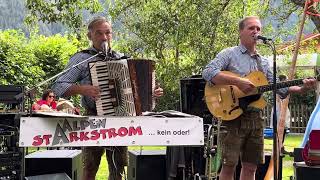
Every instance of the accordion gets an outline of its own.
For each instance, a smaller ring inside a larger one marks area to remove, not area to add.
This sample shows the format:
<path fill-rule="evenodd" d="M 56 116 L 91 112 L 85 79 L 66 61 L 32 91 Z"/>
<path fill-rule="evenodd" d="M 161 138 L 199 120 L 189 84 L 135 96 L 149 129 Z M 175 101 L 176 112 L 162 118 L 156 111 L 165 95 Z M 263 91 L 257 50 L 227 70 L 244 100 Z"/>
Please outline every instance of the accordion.
<path fill-rule="evenodd" d="M 96 105 L 97 115 L 102 116 L 104 115 L 109 116 L 132 116 L 141 115 L 145 111 L 151 111 L 154 107 L 155 103 L 153 97 L 155 86 L 155 61 L 144 59 L 121 59 L 123 60 L 109 61 L 97 61 L 89 63 L 90 73 L 92 85 L 99 87 L 101 96 L 96 101 Z"/>

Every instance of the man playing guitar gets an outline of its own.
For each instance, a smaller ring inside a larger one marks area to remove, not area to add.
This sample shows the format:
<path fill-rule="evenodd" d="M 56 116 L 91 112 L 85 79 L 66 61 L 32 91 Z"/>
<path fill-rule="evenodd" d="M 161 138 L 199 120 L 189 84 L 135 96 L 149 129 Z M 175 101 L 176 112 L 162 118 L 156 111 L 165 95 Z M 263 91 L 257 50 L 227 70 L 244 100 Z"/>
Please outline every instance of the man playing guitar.
<path fill-rule="evenodd" d="M 257 37 L 261 32 L 262 25 L 259 18 L 254 16 L 250 16 L 243 19 L 239 22 L 239 27 L 240 45 L 224 49 L 207 65 L 203 71 L 203 78 L 210 83 L 214 85 L 231 85 L 235 86 L 244 94 L 256 93 L 257 89 L 256 84 L 244 77 L 257 71 L 265 75 L 267 82 L 272 83 L 273 75 L 267 60 L 259 55 L 256 48 L 257 42 Z M 222 125 L 227 127 L 227 133 L 221 135 L 220 142 L 222 150 L 222 169 L 219 176 L 219 180 L 232 180 L 239 157 L 241 158 L 242 168 L 240 178 L 242 180 L 251 180 L 255 179 L 255 174 L 258 164 L 262 164 L 264 159 L 263 130 L 264 126 L 264 122 L 260 115 L 261 109 L 252 107 L 244 108 L 242 114 L 231 121 L 223 121 Z M 277 93 L 284 99 L 288 93 L 302 93 L 314 87 L 316 82 L 316 79 L 303 79 L 303 86 L 293 86 L 286 88 L 278 89 Z M 223 72 L 228 71 L 232 73 Z"/>

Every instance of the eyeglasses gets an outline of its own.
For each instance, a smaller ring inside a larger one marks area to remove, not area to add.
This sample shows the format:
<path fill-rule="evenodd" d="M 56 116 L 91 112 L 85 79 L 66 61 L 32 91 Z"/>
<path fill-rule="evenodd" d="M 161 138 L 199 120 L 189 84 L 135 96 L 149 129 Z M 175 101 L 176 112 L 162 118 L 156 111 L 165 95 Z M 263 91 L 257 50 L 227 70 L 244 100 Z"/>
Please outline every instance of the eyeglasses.
<path fill-rule="evenodd" d="M 51 98 L 55 98 L 55 96 L 50 96 L 50 95 L 47 97 Z"/>

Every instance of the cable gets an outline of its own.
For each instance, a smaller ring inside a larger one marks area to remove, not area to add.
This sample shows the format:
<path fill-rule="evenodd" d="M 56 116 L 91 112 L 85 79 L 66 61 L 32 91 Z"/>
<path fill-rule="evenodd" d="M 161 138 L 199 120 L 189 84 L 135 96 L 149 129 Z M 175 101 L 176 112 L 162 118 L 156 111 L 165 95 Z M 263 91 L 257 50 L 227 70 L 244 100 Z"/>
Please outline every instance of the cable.
<path fill-rule="evenodd" d="M 119 147 L 113 147 L 109 148 L 105 148 L 107 149 L 105 150 L 112 151 L 112 158 L 111 156 L 113 166 L 114 166 L 115 171 L 114 174 L 111 175 L 117 176 L 119 170 L 117 166 L 117 164 L 115 158 L 115 151 L 117 150 L 120 156 L 121 156 L 121 152 L 122 153 L 118 148 Z M 120 175 L 126 179 L 126 176 L 125 169 L 123 169 L 123 173 L 121 172 L 119 172 Z M 114 180 L 117 177 L 113 177 Z M 120 158 L 121 158 L 121 157 L 117 157 Z M 110 173 L 110 168 L 109 171 Z"/>

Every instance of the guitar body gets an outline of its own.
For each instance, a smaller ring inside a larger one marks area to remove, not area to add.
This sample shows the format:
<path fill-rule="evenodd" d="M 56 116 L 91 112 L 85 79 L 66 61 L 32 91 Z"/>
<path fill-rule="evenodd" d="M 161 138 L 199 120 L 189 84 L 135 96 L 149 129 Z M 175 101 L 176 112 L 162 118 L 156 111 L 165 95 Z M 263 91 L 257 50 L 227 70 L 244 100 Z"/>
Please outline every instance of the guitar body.
<path fill-rule="evenodd" d="M 205 87 L 205 100 L 208 108 L 211 113 L 216 117 L 226 121 L 233 120 L 241 115 L 243 111 L 241 104 L 244 101 L 249 100 L 247 107 L 253 107 L 263 109 L 267 104 L 263 97 L 256 94 L 255 93 L 251 94 L 244 94 L 237 86 L 231 85 L 210 85 L 208 82 Z M 250 80 L 256 87 L 259 86 L 268 85 L 268 81 L 263 73 L 259 71 L 255 71 L 243 78 Z M 235 76 L 240 77 L 240 76 L 234 73 L 226 71 L 223 71 L 223 73 Z M 250 97 L 255 97 L 255 100 L 251 102 L 252 98 Z"/>

